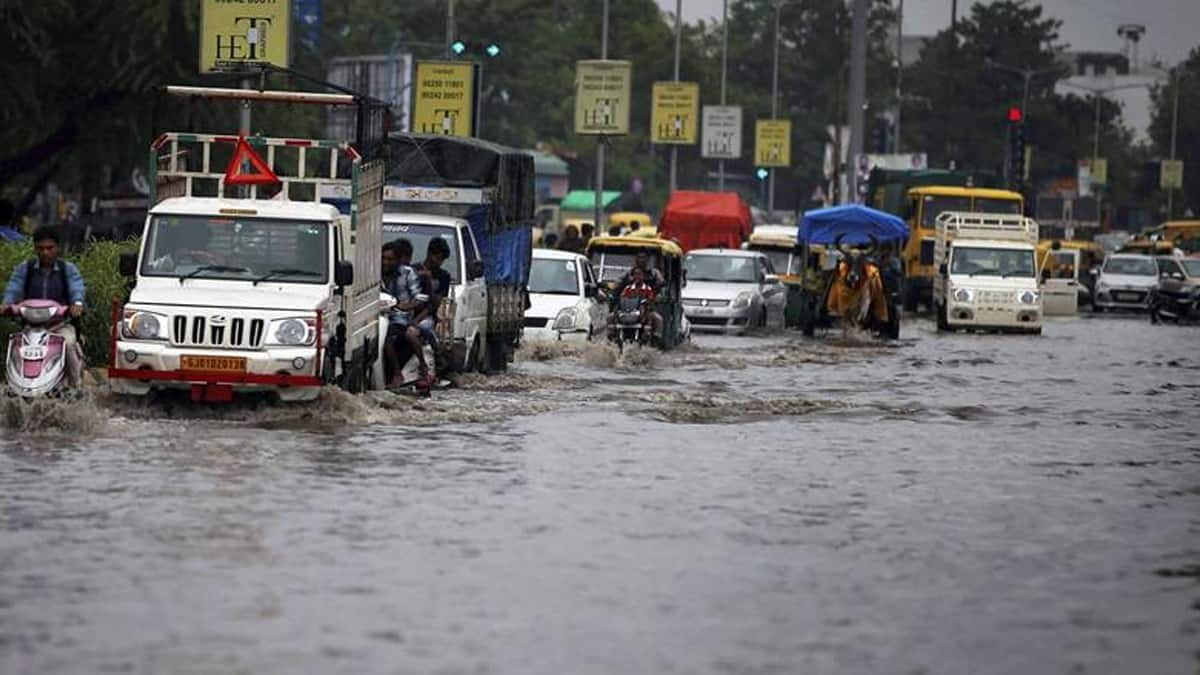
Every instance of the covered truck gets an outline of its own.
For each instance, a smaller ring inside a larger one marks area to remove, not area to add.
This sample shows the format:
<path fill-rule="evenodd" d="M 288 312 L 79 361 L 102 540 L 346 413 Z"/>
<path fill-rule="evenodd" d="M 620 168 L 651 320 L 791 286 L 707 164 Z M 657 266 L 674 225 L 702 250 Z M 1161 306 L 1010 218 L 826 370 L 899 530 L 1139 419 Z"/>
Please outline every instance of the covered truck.
<path fill-rule="evenodd" d="M 463 292 L 469 287 L 458 283 L 440 312 L 443 348 L 453 350 L 450 355 L 456 366 L 496 370 L 505 368 L 520 340 L 528 301 L 527 284 L 531 265 L 536 176 L 531 154 L 478 139 L 393 132 L 389 137 L 385 234 L 389 239 L 402 236 L 405 225 L 439 226 L 459 231 L 465 258 L 477 249 L 479 259 L 475 270 L 464 270 L 468 278 L 480 273 L 485 284 L 478 294 Z M 415 258 L 420 259 L 425 251 L 417 250 Z M 469 229 L 469 237 L 460 233 Z"/>
<path fill-rule="evenodd" d="M 663 212 L 659 228 L 659 237 L 676 241 L 685 252 L 699 248 L 738 248 L 749 238 L 753 225 L 749 207 L 736 192 L 676 191 L 671 195 Z"/>

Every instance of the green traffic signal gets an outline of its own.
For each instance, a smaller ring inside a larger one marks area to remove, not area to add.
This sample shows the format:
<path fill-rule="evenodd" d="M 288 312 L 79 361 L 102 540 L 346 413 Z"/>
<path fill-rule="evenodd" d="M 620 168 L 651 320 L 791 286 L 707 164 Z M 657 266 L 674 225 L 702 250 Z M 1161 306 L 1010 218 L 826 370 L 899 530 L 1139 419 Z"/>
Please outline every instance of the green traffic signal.
<path fill-rule="evenodd" d="M 501 48 L 497 44 L 492 43 L 487 46 L 485 50 L 488 56 L 494 58 L 498 56 L 501 52 Z"/>
<path fill-rule="evenodd" d="M 757 169 L 756 174 L 759 180 L 766 180 L 769 175 L 768 169 L 761 167 Z"/>
<path fill-rule="evenodd" d="M 467 45 L 461 40 L 455 40 L 451 45 L 451 50 L 457 55 L 461 55 L 467 50 Z"/>

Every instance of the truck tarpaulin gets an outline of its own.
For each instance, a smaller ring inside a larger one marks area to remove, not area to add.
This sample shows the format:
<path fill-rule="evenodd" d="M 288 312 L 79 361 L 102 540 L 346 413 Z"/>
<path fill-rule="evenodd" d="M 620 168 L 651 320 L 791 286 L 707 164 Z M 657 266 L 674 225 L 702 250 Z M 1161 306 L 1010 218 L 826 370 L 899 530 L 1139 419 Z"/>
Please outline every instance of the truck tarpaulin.
<path fill-rule="evenodd" d="M 685 252 L 693 249 L 713 247 L 738 248 L 750 235 L 752 228 L 752 219 L 748 205 L 735 193 L 726 192 L 676 191 L 671 196 L 663 212 L 659 232 L 663 238 L 676 240 Z"/>

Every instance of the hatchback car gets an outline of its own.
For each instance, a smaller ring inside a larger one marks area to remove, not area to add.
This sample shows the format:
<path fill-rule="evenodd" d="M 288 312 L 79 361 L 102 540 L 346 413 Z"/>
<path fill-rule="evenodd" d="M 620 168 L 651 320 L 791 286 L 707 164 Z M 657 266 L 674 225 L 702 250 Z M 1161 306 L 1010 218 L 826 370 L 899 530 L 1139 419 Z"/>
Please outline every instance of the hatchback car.
<path fill-rule="evenodd" d="M 523 338 L 527 340 L 561 340 L 582 342 L 605 330 L 606 308 L 598 301 L 598 288 L 593 276 L 593 271 L 586 257 L 570 252 L 547 249 L 533 249 L 528 286 L 530 305 L 525 314 Z"/>
<path fill-rule="evenodd" d="M 753 326 L 782 325 L 786 303 L 785 288 L 780 282 L 769 258 L 763 252 L 731 249 L 696 249 L 687 254 L 684 261 L 686 285 L 683 290 L 682 303 L 685 316 L 697 332 L 701 330 L 740 333 Z"/>
<path fill-rule="evenodd" d="M 1096 283 L 1093 305 L 1094 310 L 1098 312 L 1116 309 L 1147 310 L 1150 292 L 1158 282 L 1158 267 L 1154 258 L 1148 255 L 1120 253 L 1108 256 L 1101 268 Z"/>

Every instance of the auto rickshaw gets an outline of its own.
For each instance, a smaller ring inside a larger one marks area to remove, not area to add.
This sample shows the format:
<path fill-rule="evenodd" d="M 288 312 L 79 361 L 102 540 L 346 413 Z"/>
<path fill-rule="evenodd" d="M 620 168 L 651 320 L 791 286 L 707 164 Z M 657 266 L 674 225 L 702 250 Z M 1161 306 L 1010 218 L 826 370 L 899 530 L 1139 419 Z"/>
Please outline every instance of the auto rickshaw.
<path fill-rule="evenodd" d="M 617 226 L 621 228 L 622 236 L 635 236 L 651 238 L 657 238 L 657 229 L 653 224 L 650 215 L 643 212 L 622 211 L 608 214 L 608 227 Z M 603 231 L 597 234 L 605 234 Z"/>
<path fill-rule="evenodd" d="M 1090 305 L 1096 274 L 1104 259 L 1105 253 L 1103 248 L 1095 242 L 1079 240 L 1044 240 L 1038 243 L 1037 254 L 1038 267 L 1041 279 L 1055 280 L 1073 278 L 1075 282 L 1076 295 L 1074 310 L 1063 303 L 1061 310 L 1053 306 L 1053 302 L 1046 306 L 1044 313 L 1048 315 L 1076 313 L 1078 307 Z M 1052 281 L 1051 285 L 1060 285 L 1073 286 L 1066 282 Z"/>
<path fill-rule="evenodd" d="M 813 336 L 817 326 L 829 327 L 833 322 L 831 295 L 845 284 L 843 272 L 849 268 L 859 269 L 862 263 L 876 268 L 882 296 L 871 302 L 875 318 L 870 328 L 884 338 L 898 339 L 900 324 L 900 295 L 904 284 L 899 254 L 909 234 L 908 226 L 902 220 L 891 214 L 855 204 L 808 211 L 804 214 L 797 237 L 801 248 L 801 275 L 804 279 L 802 296 L 801 327 L 806 336 Z M 824 246 L 831 253 L 824 264 L 816 263 L 815 245 Z M 849 247 L 867 247 L 866 253 L 850 251 Z"/>
<path fill-rule="evenodd" d="M 755 227 L 743 248 L 764 253 L 770 261 L 776 275 L 785 288 L 787 303 L 784 315 L 786 327 L 799 327 L 804 299 L 803 294 L 803 280 L 800 262 L 802 251 L 796 237 L 796 228 L 782 225 L 761 225 Z"/>
<path fill-rule="evenodd" d="M 661 272 L 664 281 L 663 288 L 658 292 L 654 307 L 663 319 L 663 334 L 661 338 L 661 349 L 670 349 L 687 340 L 690 335 L 690 327 L 683 315 L 682 288 L 685 282 L 683 268 L 683 251 L 673 242 L 661 239 L 624 236 L 600 236 L 590 239 L 586 251 L 598 283 L 606 293 L 611 305 L 617 300 L 617 286 L 633 266 L 637 255 L 642 252 L 647 256 L 649 265 Z"/>

